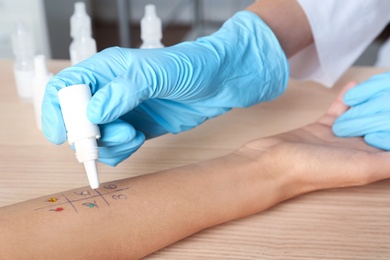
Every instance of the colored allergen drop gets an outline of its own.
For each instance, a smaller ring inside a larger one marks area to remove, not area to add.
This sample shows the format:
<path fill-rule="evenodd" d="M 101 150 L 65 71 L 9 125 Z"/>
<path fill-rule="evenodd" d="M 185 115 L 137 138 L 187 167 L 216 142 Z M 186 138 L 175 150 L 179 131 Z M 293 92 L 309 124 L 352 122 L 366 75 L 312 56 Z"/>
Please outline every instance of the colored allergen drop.
<path fill-rule="evenodd" d="M 49 210 L 52 211 L 60 212 L 64 210 L 62 207 L 57 207 L 59 208 L 51 209 Z"/>
<path fill-rule="evenodd" d="M 49 197 L 48 202 L 55 202 L 59 199 L 55 198 L 50 198 Z"/>
<path fill-rule="evenodd" d="M 81 194 L 82 195 L 86 196 L 91 194 L 87 191 L 82 191 Z"/>
<path fill-rule="evenodd" d="M 95 201 L 95 203 L 94 203 L 89 202 L 81 204 L 90 208 L 98 207 Z"/>
<path fill-rule="evenodd" d="M 95 207 L 95 204 L 91 203 L 88 203 L 88 207 L 92 208 Z"/>

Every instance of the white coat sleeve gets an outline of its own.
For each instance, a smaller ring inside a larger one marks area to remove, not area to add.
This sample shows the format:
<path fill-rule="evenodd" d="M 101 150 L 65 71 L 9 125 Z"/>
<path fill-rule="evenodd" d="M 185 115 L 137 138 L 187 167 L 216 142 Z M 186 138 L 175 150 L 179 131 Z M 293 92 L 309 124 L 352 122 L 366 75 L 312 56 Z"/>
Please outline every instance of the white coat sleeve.
<path fill-rule="evenodd" d="M 324 1 L 304 0 L 298 0 L 306 15 L 310 24 L 313 33 L 314 43 L 290 58 L 291 77 L 300 80 L 314 80 L 330 88 L 337 80 L 354 62 L 383 29 L 388 23 L 390 19 L 390 0 L 328 0 Z"/>

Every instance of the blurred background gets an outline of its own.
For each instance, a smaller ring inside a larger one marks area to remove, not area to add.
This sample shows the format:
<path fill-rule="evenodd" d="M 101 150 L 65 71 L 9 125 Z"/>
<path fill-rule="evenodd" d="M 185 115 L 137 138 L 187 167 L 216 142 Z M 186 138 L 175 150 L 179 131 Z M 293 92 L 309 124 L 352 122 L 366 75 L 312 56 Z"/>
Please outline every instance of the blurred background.
<path fill-rule="evenodd" d="M 13 58 L 10 38 L 15 22 L 19 19 L 25 21 L 34 35 L 37 52 L 53 59 L 69 59 L 69 46 L 71 42 L 70 31 L 70 18 L 73 13 L 75 2 L 86 2 L 87 11 L 92 20 L 93 34 L 97 44 L 98 51 L 111 46 L 134 47 L 139 47 L 141 43 L 140 36 L 140 21 L 144 13 L 144 5 L 149 4 L 155 4 L 158 15 L 163 22 L 163 45 L 169 46 L 185 40 L 193 40 L 200 36 L 209 34 L 217 30 L 225 20 L 237 11 L 243 9 L 254 1 L 252 0 L 151 0 L 146 1 L 142 0 L 34 0 L 0 0 L 0 58 Z"/>
<path fill-rule="evenodd" d="M 34 36 L 36 52 L 43 55 L 50 59 L 69 59 L 69 46 L 71 42 L 70 33 L 70 18 L 73 13 L 75 2 L 86 2 L 87 11 L 92 20 L 93 28 L 93 36 L 97 43 L 98 51 L 111 46 L 134 47 L 140 47 L 140 21 L 144 13 L 144 5 L 149 4 L 155 4 L 157 11 L 157 15 L 161 18 L 163 25 L 163 45 L 168 46 L 187 40 L 193 40 L 200 36 L 209 34 L 217 30 L 226 19 L 236 12 L 243 9 L 254 1 L 251 0 L 136 0 L 22 0 L 0 0 L 0 58 L 13 58 L 10 37 L 16 21 L 23 20 L 28 26 Z M 379 47 L 388 38 L 390 30 L 388 26 L 383 32 L 369 47 L 354 65 L 374 65 Z"/>

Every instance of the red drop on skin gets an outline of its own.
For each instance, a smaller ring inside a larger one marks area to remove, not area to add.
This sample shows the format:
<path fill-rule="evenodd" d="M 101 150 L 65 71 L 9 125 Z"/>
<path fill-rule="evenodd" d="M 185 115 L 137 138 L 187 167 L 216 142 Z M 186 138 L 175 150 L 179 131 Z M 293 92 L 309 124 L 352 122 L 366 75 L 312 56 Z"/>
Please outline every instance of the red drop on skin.
<path fill-rule="evenodd" d="M 64 210 L 62 207 L 59 207 L 55 209 L 51 209 L 50 211 L 53 211 L 60 212 Z"/>

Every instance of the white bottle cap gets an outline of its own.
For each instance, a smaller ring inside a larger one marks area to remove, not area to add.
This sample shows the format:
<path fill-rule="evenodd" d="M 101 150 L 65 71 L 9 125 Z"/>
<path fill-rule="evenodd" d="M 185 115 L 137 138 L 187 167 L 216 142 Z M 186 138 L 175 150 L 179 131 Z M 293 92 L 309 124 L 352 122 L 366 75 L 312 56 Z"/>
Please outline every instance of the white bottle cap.
<path fill-rule="evenodd" d="M 96 139 L 100 138 L 100 132 L 98 126 L 91 123 L 88 119 L 86 114 L 88 101 L 91 99 L 91 92 L 89 86 L 84 84 L 80 84 L 62 88 L 64 89 L 59 90 L 58 95 L 64 121 L 68 136 L 68 140 L 70 144 L 74 144 L 76 152 L 76 156 L 79 162 L 84 164 L 90 184 L 91 188 L 95 189 L 99 186 L 98 179 L 98 174 L 96 166 L 96 162 L 98 159 L 98 148 Z"/>
<path fill-rule="evenodd" d="M 143 18 L 141 20 L 141 39 L 144 41 L 152 41 L 156 40 L 160 41 L 162 38 L 162 24 L 161 19 L 157 16 L 156 11 L 156 9 L 155 5 L 149 4 L 145 6 L 145 14 Z"/>
<path fill-rule="evenodd" d="M 86 7 L 84 2 L 76 2 L 74 5 L 74 12 L 70 20 L 71 33 L 70 34 L 72 38 L 76 38 L 80 36 L 82 30 L 89 35 L 92 35 L 91 23 L 91 19 L 87 13 L 86 11 Z"/>
<path fill-rule="evenodd" d="M 89 86 L 84 84 L 80 84 L 62 88 L 64 89 L 59 90 L 58 95 L 64 120 L 65 125 L 68 133 L 68 141 L 71 145 L 80 140 L 91 137 L 100 138 L 100 132 L 98 126 L 91 123 L 88 119 L 86 114 L 88 101 L 91 99 L 91 94 Z"/>

